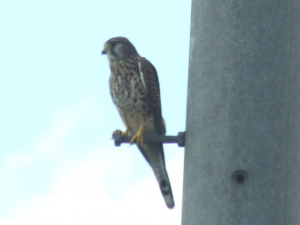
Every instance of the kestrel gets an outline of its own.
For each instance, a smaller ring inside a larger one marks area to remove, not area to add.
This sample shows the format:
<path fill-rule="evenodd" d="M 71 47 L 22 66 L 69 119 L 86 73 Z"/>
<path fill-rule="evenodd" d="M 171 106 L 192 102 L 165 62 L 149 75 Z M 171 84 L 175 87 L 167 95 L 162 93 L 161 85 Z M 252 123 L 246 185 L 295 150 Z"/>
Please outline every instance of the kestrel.
<path fill-rule="evenodd" d="M 121 135 L 134 135 L 130 143 L 136 142 L 137 146 L 153 170 L 166 204 L 168 208 L 174 208 L 174 201 L 170 183 L 166 169 L 163 148 L 163 144 L 149 144 L 143 143 L 143 135 L 165 135 L 166 131 L 164 120 L 162 116 L 159 83 L 157 73 L 155 67 L 145 58 L 140 56 L 136 49 L 128 39 L 124 37 L 115 37 L 106 41 L 102 54 L 107 54 L 111 71 L 111 75 L 109 79 L 110 93 L 113 101 L 126 127 L 126 131 Z"/>

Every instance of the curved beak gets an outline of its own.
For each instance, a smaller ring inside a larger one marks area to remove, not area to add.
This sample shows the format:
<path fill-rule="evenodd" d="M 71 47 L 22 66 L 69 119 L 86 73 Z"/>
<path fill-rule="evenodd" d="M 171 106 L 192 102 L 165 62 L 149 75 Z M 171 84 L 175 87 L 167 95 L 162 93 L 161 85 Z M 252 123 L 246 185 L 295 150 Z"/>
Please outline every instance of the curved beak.
<path fill-rule="evenodd" d="M 101 53 L 103 54 L 101 55 L 106 54 L 108 53 L 108 46 L 105 42 L 105 44 Z"/>

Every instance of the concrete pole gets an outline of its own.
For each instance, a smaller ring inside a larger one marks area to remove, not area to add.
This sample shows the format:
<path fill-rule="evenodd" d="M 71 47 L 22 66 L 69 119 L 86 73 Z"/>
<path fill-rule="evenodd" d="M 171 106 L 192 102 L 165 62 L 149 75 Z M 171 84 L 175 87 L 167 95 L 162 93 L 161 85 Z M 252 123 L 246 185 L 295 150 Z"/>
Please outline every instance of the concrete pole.
<path fill-rule="evenodd" d="M 182 225 L 300 225 L 300 0 L 193 0 L 192 7 L 187 119 L 182 221 Z"/>

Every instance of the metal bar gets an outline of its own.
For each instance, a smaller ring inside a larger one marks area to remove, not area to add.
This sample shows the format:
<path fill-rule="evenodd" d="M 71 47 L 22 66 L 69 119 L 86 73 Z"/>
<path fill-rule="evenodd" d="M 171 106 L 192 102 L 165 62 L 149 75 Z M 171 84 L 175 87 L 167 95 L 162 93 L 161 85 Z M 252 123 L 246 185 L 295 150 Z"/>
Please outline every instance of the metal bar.
<path fill-rule="evenodd" d="M 184 147 L 185 141 L 185 132 L 179 132 L 177 136 L 173 136 L 157 135 L 147 135 L 143 136 L 143 139 L 144 143 L 162 143 L 166 144 L 177 143 L 179 147 Z M 115 132 L 112 138 L 113 138 L 115 142 L 115 146 L 119 146 L 123 143 L 130 143 L 130 142 L 133 137 L 134 136 L 122 136 L 122 133 L 120 132 Z"/>
<path fill-rule="evenodd" d="M 231 1 L 209 0 L 192 0 L 192 11 L 190 47 L 186 141 L 184 173 L 182 225 L 208 225 L 300 225 L 300 219 L 300 54 L 300 0 L 241 0 Z"/>

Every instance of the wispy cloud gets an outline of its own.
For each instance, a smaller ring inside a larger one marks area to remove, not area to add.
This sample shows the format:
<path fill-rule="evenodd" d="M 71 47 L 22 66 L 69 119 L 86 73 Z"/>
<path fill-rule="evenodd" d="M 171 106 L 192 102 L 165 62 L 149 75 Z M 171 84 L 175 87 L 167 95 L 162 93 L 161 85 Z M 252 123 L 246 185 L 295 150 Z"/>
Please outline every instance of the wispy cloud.
<path fill-rule="evenodd" d="M 69 173 L 62 175 L 53 192 L 49 197 L 42 199 L 29 208 L 20 213 L 16 219 L 9 220 L 2 223 L 3 225 L 40 224 L 120 224 L 128 223 L 133 224 L 180 224 L 181 202 L 182 171 L 172 181 L 174 192 L 177 202 L 176 208 L 172 210 L 167 209 L 160 194 L 154 177 L 150 176 L 142 180 L 136 185 L 132 187 L 122 199 L 115 201 L 106 194 L 99 179 L 103 174 L 102 160 L 92 160 L 87 161 Z M 170 171 L 177 168 L 182 168 L 182 159 L 177 159 L 172 162 L 170 166 Z"/>
<path fill-rule="evenodd" d="M 53 116 L 50 127 L 46 134 L 45 134 L 37 140 L 36 149 L 38 153 L 39 157 L 47 157 L 59 154 L 62 152 L 61 149 L 64 141 L 66 141 L 80 126 L 81 125 L 92 119 L 95 119 L 95 122 L 99 122 L 96 117 L 101 118 L 101 114 L 106 112 L 99 109 L 99 102 L 90 98 L 86 98 L 76 104 L 65 108 L 55 113 L 56 115 Z"/>
<path fill-rule="evenodd" d="M 74 149 L 74 146 L 70 147 L 75 134 L 80 131 L 80 127 L 90 123 L 96 123 L 101 124 L 101 114 L 105 113 L 100 110 L 99 103 L 91 98 L 86 98 L 77 103 L 56 112 L 50 123 L 48 131 L 33 140 L 30 146 L 24 146 L 24 150 L 20 153 L 8 153 L 1 159 L 0 170 L 0 209 L 6 212 L 0 215 L 0 219 L 16 204 L 29 198 L 37 192 L 42 191 L 51 187 L 50 183 L 58 168 L 66 165 L 74 160 L 84 158 L 85 153 L 93 151 L 93 147 L 89 146 L 89 143 L 85 143 L 86 149 Z M 71 149 L 78 153 L 72 155 Z"/>
<path fill-rule="evenodd" d="M 103 112 L 97 102 L 89 98 L 59 111 L 54 115 L 47 132 L 36 139 L 32 145 L 21 154 L 8 154 L 0 168 L 0 211 L 4 212 L 0 217 L 1 224 L 12 225 L 33 224 L 122 224 L 125 220 L 133 224 L 180 224 L 182 173 L 182 154 L 173 155 L 171 164 L 167 158 L 169 172 L 176 203 L 176 208 L 170 211 L 166 207 L 151 169 L 135 146 L 129 147 L 115 148 L 109 137 L 91 141 L 83 138 L 86 132 L 90 135 L 95 135 L 90 131 L 95 126 L 109 134 L 107 121 L 112 121 L 107 112 Z M 80 142 L 80 146 L 74 145 L 75 141 Z"/>

